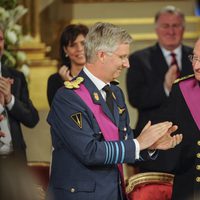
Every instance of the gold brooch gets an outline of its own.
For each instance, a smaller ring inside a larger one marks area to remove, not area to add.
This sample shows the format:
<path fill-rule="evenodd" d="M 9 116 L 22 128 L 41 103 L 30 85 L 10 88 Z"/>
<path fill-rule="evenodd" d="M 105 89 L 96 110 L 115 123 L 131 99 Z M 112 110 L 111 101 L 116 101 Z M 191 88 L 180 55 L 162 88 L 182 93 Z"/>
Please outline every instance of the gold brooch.
<path fill-rule="evenodd" d="M 98 93 L 94 92 L 93 95 L 95 100 L 98 101 L 99 101 L 99 97 Z"/>
<path fill-rule="evenodd" d="M 79 86 L 81 82 L 82 83 L 84 79 L 83 77 L 77 77 L 75 80 L 71 81 L 65 81 L 64 84 L 66 88 L 70 89 L 74 89 L 75 87 L 75 89 L 81 87 Z"/>

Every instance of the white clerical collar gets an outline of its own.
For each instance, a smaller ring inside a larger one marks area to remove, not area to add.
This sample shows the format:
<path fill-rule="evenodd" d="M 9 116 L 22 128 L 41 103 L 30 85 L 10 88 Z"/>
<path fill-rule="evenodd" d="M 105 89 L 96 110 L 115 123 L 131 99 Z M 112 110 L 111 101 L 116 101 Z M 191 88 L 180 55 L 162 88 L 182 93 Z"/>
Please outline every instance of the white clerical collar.
<path fill-rule="evenodd" d="M 98 89 L 98 90 L 102 90 L 102 89 L 106 84 L 101 80 L 95 76 L 85 67 L 84 66 L 83 70 L 86 74 L 88 76 Z"/>

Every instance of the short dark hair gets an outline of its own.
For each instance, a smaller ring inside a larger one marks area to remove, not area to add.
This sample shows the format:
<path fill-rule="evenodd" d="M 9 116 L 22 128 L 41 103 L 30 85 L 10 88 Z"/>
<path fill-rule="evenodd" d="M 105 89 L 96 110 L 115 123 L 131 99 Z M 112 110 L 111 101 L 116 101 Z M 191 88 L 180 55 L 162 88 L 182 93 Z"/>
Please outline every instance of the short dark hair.
<path fill-rule="evenodd" d="M 73 43 L 80 34 L 83 34 L 81 35 L 86 36 L 88 32 L 88 27 L 82 24 L 71 24 L 67 26 L 66 26 L 63 31 L 60 38 L 60 52 L 61 66 L 64 65 L 68 66 L 70 69 L 71 65 L 71 62 L 69 58 L 65 56 L 65 53 L 63 48 L 67 46 L 71 43 Z"/>

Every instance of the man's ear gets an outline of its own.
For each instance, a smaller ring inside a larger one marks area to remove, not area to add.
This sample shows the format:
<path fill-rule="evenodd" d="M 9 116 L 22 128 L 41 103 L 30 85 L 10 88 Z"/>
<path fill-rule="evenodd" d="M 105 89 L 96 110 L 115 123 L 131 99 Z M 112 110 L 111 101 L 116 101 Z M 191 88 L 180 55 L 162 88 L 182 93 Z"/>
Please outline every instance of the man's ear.
<path fill-rule="evenodd" d="M 106 55 L 105 52 L 102 51 L 98 51 L 97 54 L 97 56 L 100 62 L 104 63 Z"/>

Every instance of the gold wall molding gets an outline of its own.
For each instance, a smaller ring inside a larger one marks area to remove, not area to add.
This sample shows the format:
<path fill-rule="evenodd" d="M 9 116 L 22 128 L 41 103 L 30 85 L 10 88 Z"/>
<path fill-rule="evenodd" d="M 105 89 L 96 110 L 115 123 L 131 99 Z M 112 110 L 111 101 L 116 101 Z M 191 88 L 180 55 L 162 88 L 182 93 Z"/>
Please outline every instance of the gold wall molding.
<path fill-rule="evenodd" d="M 156 40 L 157 38 L 156 34 L 154 33 L 140 33 L 138 34 L 130 34 L 134 40 L 135 41 L 145 41 Z M 200 36 L 200 32 L 185 32 L 184 35 L 184 39 L 191 40 L 198 38 Z"/>
<path fill-rule="evenodd" d="M 128 2 L 146 2 L 155 1 L 153 2 L 157 1 L 159 2 L 160 1 L 165 2 L 165 1 L 167 2 L 168 0 L 63 0 L 64 3 L 106 3 L 121 2 L 121 3 Z M 173 0 L 176 1 L 183 1 L 181 0 Z"/>
<path fill-rule="evenodd" d="M 154 24 L 154 18 L 152 17 L 148 18 L 102 18 L 84 19 L 75 19 L 71 20 L 71 23 L 83 23 L 89 26 L 97 22 L 104 21 L 102 22 L 107 22 L 119 25 L 145 25 Z M 186 23 L 200 23 L 200 17 L 194 16 L 186 16 Z"/>
<path fill-rule="evenodd" d="M 83 19 L 75 19 L 71 20 L 71 23 L 82 23 L 88 26 L 90 26 L 97 22 L 107 22 L 122 26 L 132 26 L 130 27 L 137 26 L 141 26 L 150 25 L 154 26 L 154 18 L 152 17 L 148 17 L 150 18 L 103 18 Z M 186 16 L 186 24 L 194 24 L 195 26 L 195 30 L 186 31 L 184 35 L 184 39 L 189 39 L 187 40 L 199 38 L 200 32 L 200 17 L 194 16 Z M 155 32 L 146 32 L 136 33 L 130 32 L 131 35 L 135 41 L 139 41 L 156 40 L 157 38 Z"/>

